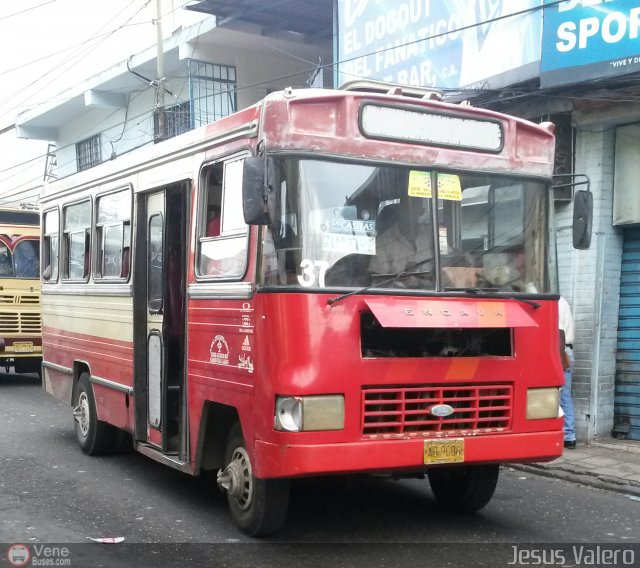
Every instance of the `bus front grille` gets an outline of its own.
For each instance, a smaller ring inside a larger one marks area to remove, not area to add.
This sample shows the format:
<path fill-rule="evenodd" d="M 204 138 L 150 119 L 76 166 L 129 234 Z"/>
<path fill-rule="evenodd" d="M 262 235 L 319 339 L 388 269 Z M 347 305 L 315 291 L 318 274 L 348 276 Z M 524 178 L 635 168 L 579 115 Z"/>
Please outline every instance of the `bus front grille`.
<path fill-rule="evenodd" d="M 0 295 L 0 304 L 19 304 L 40 305 L 40 296 L 37 294 L 17 294 L 5 293 Z"/>
<path fill-rule="evenodd" d="M 500 385 L 479 385 L 388 387 L 365 387 L 362 392 L 362 433 L 367 436 L 424 435 L 443 433 L 451 434 L 484 433 L 510 430 L 512 421 L 513 385 L 498 384 Z M 430 412 L 436 405 L 448 405 L 453 408 L 453 413 L 448 416 L 436 416 Z"/>
<path fill-rule="evenodd" d="M 32 335 L 41 333 L 41 317 L 40 313 L 35 313 L 29 312 L 25 313 L 7 312 L 0 312 L 0 334 L 8 334 L 27 333 Z"/>

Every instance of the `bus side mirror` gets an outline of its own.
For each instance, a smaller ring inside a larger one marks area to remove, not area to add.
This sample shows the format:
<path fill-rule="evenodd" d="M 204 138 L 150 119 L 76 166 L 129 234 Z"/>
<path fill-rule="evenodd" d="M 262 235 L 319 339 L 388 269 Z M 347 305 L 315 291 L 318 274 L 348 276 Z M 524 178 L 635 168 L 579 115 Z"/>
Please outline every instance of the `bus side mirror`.
<path fill-rule="evenodd" d="M 273 200 L 273 187 L 268 183 L 267 176 L 267 160 L 263 157 L 249 157 L 244 160 L 243 167 L 242 197 L 243 201 L 243 210 L 245 223 L 249 225 L 267 225 L 271 223 L 270 206 Z"/>
<path fill-rule="evenodd" d="M 553 176 L 553 190 L 568 190 L 568 195 L 569 201 L 573 196 L 573 247 L 577 249 L 584 250 L 590 247 L 592 227 L 593 205 L 593 195 L 590 191 L 590 181 L 587 175 L 583 174 L 570 173 L 568 174 L 557 174 Z M 575 190 L 579 186 L 586 186 L 587 190 Z M 561 201 L 565 200 L 564 196 Z"/>
<path fill-rule="evenodd" d="M 587 190 L 580 190 L 575 192 L 574 196 L 573 213 L 573 244 L 574 248 L 584 250 L 590 247 L 592 227 L 593 199 L 592 193 Z"/>

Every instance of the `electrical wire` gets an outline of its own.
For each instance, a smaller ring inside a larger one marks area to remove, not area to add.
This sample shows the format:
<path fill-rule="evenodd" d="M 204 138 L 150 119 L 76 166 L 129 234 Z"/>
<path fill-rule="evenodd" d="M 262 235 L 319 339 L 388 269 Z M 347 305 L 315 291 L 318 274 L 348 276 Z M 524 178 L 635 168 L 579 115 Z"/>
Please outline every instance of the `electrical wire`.
<path fill-rule="evenodd" d="M 50 53 L 41 57 L 5 70 L 0 73 L 0 77 L 2 77 L 18 70 L 23 70 L 28 67 L 69 51 L 82 47 L 103 37 L 111 35 L 111 31 L 91 37 L 88 39 L 55 52 Z M 121 27 L 132 27 L 142 25 L 146 25 L 150 22 L 138 22 L 136 23 L 127 24 Z"/>
<path fill-rule="evenodd" d="M 11 18 L 16 16 L 30 11 L 41 7 L 55 2 L 59 0 L 50 0 L 29 8 L 0 17 L 0 21 L 3 21 Z"/>
<path fill-rule="evenodd" d="M 112 34 L 112 30 L 102 34 L 94 35 L 90 38 L 77 43 L 55 52 L 53 52 L 33 60 L 21 64 L 11 68 L 5 69 L 0 73 L 0 77 L 1 77 L 18 70 L 23 70 L 28 67 L 69 51 L 82 47 L 101 38 Z M 131 27 L 150 24 L 154 20 L 147 20 L 140 22 L 132 23 L 124 25 L 121 28 Z M 187 0 L 185 3 L 163 14 L 163 17 L 171 14 L 184 7 L 193 0 Z M 40 5 L 37 7 L 53 2 L 60 0 L 49 0 L 51 1 Z M 15 15 L 23 12 L 19 12 L 13 15 Z M 0 18 L 1 20 L 5 18 Z"/>
<path fill-rule="evenodd" d="M 357 57 L 319 66 L 315 65 L 313 69 L 298 71 L 297 72 L 270 78 L 267 80 L 242 85 L 216 93 L 218 96 L 231 93 L 236 93 L 242 90 L 248 89 L 267 84 L 277 82 L 296 77 L 303 76 L 316 69 L 331 69 L 344 63 L 370 55 L 374 55 L 376 52 L 370 52 L 369 54 L 361 55 Z M 499 100 L 506 100 L 518 98 L 534 94 L 541 96 L 562 96 L 560 95 L 543 94 L 538 91 L 528 91 L 518 92 L 511 88 L 487 90 L 470 89 L 468 90 L 458 88 L 456 89 L 448 89 L 448 91 L 459 93 L 471 93 L 476 94 L 481 93 L 490 94 L 492 93 L 498 95 L 506 93 L 510 93 L 510 97 L 503 97 Z M 455 31 L 462 31 L 497 21 L 549 8 L 561 3 L 564 0 L 556 0 L 558 1 L 500 16 L 481 22 L 477 22 L 461 28 Z M 569 98 L 584 100 L 594 100 L 618 102 L 637 102 L 638 99 L 610 99 L 603 97 L 569 96 Z M 402 44 L 402 46 L 409 45 L 420 42 L 433 40 L 443 36 L 448 32 L 438 34 Z M 128 119 L 131 121 L 150 115 L 149 111 Z M 124 127 L 120 139 L 124 135 L 126 124 L 126 118 L 125 122 L 111 125 L 110 129 L 120 125 Z M 377 50 L 377 52 L 389 50 L 398 48 L 398 45 L 394 45 L 381 50 Z M 101 123 L 106 121 L 106 120 L 122 109 L 119 109 L 101 121 Z M 95 131 L 95 129 L 100 123 L 94 124 L 87 131 Z M 57 149 L 57 151 L 68 148 L 74 144 L 72 144 Z M 208 98 L 205 94 L 203 97 L 198 97 L 194 100 Z M 164 108 L 174 105 L 173 103 L 164 105 Z M 175 8 L 166 14 L 169 14 L 179 8 Z M 150 0 L 148 0 L 143 8 L 148 4 Z M 179 7 L 186 6 L 187 2 Z M 441 90 L 447 91 L 446 88 Z M 114 30 L 113 33 L 118 30 Z"/>
<path fill-rule="evenodd" d="M 151 0 L 146 0 L 142 6 L 120 26 L 112 30 L 91 46 L 79 53 L 73 55 L 65 61 L 63 61 L 39 77 L 29 85 L 22 86 L 19 91 L 20 92 L 35 86 L 40 83 L 43 79 L 57 71 L 58 73 L 47 83 L 39 86 L 38 90 L 32 95 L 22 99 L 20 103 L 15 106 L 19 107 L 31 99 L 44 88 L 60 77 L 104 42 L 127 24 L 140 12 L 149 4 Z M 131 6 L 139 0 L 132 0 L 128 4 L 106 23 L 95 32 L 99 33 L 107 27 Z M 2 101 L 0 101 L 0 107 L 6 104 L 14 98 L 16 94 L 15 92 Z M 95 37 L 93 40 L 88 41 L 95 41 Z"/>

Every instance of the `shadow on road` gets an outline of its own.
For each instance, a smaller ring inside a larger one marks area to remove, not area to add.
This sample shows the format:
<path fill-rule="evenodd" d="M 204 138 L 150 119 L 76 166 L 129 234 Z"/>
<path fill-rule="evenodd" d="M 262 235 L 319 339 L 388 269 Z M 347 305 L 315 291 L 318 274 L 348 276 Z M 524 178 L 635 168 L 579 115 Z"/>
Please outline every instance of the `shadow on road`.
<path fill-rule="evenodd" d="M 21 386 L 31 386 L 31 385 L 39 387 L 41 386 L 41 380 L 37 374 L 18 374 L 11 372 L 7 373 L 3 369 L 0 373 L 0 387 Z"/>

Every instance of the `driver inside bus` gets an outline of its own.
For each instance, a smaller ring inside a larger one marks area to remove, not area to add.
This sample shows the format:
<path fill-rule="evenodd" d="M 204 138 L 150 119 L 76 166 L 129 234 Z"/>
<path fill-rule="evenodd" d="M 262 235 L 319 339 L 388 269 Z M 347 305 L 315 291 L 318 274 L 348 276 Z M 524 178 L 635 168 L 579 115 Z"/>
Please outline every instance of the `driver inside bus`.
<path fill-rule="evenodd" d="M 433 257 L 433 243 L 432 224 L 424 198 L 404 196 L 399 203 L 386 205 L 379 213 L 376 222 L 376 256 L 372 257 L 368 269 L 375 275 L 391 275 L 406 272 L 423 273 L 404 278 L 397 284 L 404 287 L 425 287 L 425 272 L 431 273 L 433 269 L 432 263 Z"/>

